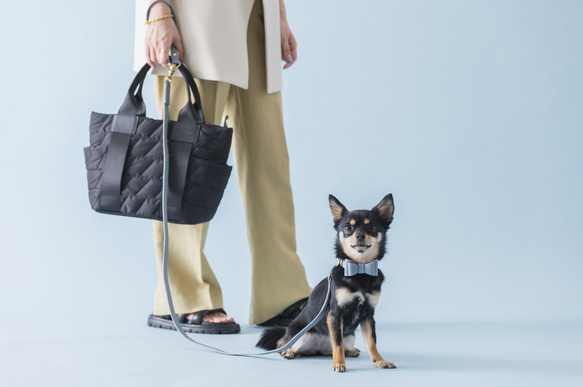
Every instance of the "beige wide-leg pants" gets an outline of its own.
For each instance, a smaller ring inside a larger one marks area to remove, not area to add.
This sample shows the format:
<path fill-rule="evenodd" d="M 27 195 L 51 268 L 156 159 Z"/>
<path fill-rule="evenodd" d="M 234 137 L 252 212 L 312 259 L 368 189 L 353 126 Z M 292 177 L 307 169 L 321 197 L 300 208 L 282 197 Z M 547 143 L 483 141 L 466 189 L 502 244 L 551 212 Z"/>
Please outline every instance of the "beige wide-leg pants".
<path fill-rule="evenodd" d="M 266 87 L 264 30 L 261 1 L 254 7 L 248 29 L 248 50 L 250 73 L 249 86 L 247 90 L 226 83 L 196 79 L 201 95 L 203 111 L 207 123 L 220 124 L 224 115 L 229 115 L 228 124 L 234 128 L 232 148 L 247 225 L 247 230 L 252 259 L 252 284 L 250 318 L 250 324 L 258 324 L 276 315 L 288 306 L 302 298 L 309 296 L 311 289 L 307 282 L 304 268 L 296 252 L 294 209 L 290 183 L 288 154 L 283 125 L 281 93 L 266 94 Z M 169 224 L 169 274 L 173 299 L 177 313 L 191 313 L 196 311 L 223 307 L 221 288 L 203 251 L 209 223 L 195 225 Z M 153 313 L 157 315 L 169 314 L 163 279 L 163 230 L 161 222 L 154 222 L 154 237 L 158 274 Z M 170 119 L 175 120 L 187 100 L 186 88 L 181 78 L 175 78 L 172 84 L 170 114 Z M 163 77 L 157 77 L 156 90 L 160 108 L 162 112 Z M 219 257 L 224 261 L 230 257 Z"/>

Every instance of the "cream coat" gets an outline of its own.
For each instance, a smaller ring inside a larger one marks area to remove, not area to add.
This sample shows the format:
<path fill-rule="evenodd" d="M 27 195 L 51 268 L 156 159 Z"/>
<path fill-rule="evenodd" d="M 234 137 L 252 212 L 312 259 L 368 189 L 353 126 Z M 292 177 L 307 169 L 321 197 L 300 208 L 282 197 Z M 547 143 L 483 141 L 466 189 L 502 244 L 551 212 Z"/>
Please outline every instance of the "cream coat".
<path fill-rule="evenodd" d="M 226 82 L 245 89 L 248 88 L 249 69 L 247 54 L 247 27 L 254 0 L 173 0 L 176 22 L 182 37 L 184 51 L 183 61 L 196 78 Z M 279 92 L 282 87 L 279 0 L 263 0 L 266 43 L 267 93 Z M 138 70 L 145 64 L 145 21 L 149 0 L 136 0 L 134 69 Z M 162 75 L 166 73 L 163 67 L 157 66 L 153 74 Z"/>

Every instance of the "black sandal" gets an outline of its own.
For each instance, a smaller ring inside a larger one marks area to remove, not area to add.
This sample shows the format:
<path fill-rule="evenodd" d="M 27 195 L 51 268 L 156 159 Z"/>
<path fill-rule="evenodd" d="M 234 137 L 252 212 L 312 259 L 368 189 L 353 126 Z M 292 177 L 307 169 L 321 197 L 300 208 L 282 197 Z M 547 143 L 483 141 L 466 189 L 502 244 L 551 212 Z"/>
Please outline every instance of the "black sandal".
<path fill-rule="evenodd" d="M 240 332 L 240 326 L 235 322 L 218 323 L 208 322 L 204 322 L 203 318 L 209 314 L 217 312 L 227 314 L 223 309 L 217 309 L 213 310 L 205 310 L 194 313 L 191 319 L 186 318 L 190 314 L 181 314 L 177 315 L 180 324 L 183 330 L 190 333 L 215 334 L 232 334 Z M 150 315 L 148 319 L 148 326 L 158 328 L 176 330 L 176 328 L 172 320 L 170 315 Z"/>
<path fill-rule="evenodd" d="M 294 318 L 298 316 L 305 306 L 306 306 L 308 298 L 305 298 L 298 301 L 287 308 L 276 316 L 264 322 L 256 325 L 267 327 L 271 327 L 275 326 L 286 327 L 292 322 Z"/>

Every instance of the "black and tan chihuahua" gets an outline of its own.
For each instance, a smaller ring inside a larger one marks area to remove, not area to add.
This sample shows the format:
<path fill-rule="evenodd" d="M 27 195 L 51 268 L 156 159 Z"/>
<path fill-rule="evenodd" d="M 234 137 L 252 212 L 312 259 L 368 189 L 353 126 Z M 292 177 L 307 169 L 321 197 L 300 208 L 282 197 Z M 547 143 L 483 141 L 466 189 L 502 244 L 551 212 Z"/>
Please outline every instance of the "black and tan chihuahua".
<path fill-rule="evenodd" d="M 378 262 L 385 255 L 386 233 L 393 219 L 394 208 L 393 197 L 389 194 L 370 210 L 362 210 L 348 211 L 344 205 L 333 196 L 328 197 L 337 235 L 336 253 L 339 263 L 331 272 L 331 293 L 327 318 L 322 320 L 296 342 L 291 348 L 280 353 L 286 360 L 301 356 L 319 355 L 333 356 L 332 370 L 343 373 L 346 369 L 345 357 L 356 357 L 361 353 L 355 346 L 355 330 L 360 325 L 366 348 L 376 368 L 396 368 L 394 364 L 384 360 L 377 350 L 374 314 L 379 298 L 384 276 L 378 268 Z M 274 327 L 266 330 L 257 344 L 261 348 L 272 350 L 283 346 L 310 322 L 314 319 L 321 309 L 326 297 L 327 279 L 324 279 L 315 287 L 304 308 L 288 327 Z"/>

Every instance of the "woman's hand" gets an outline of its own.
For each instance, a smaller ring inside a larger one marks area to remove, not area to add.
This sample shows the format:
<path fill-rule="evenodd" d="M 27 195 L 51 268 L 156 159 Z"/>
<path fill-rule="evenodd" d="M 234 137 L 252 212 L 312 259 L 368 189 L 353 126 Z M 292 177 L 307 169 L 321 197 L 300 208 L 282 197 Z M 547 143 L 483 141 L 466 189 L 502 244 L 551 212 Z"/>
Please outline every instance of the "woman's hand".
<path fill-rule="evenodd" d="M 181 37 L 173 18 L 165 18 L 146 26 L 145 42 L 145 46 L 146 59 L 149 65 L 153 67 L 157 64 L 167 67 L 170 49 L 173 44 L 177 48 L 179 55 L 179 59 L 182 60 L 183 48 Z M 153 20 L 161 16 L 171 14 L 171 10 L 169 6 L 163 2 L 157 2 L 150 7 L 149 20 Z"/>
<path fill-rule="evenodd" d="M 282 69 L 286 69 L 293 65 L 297 59 L 297 43 L 293 34 L 289 26 L 287 21 L 285 7 L 283 1 L 284 0 L 280 0 L 280 16 L 281 38 L 282 60 L 286 62 L 286 63 Z"/>

